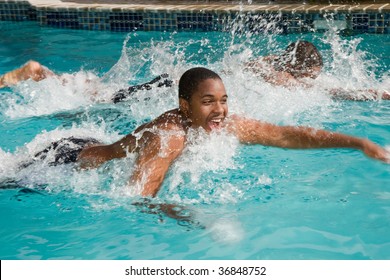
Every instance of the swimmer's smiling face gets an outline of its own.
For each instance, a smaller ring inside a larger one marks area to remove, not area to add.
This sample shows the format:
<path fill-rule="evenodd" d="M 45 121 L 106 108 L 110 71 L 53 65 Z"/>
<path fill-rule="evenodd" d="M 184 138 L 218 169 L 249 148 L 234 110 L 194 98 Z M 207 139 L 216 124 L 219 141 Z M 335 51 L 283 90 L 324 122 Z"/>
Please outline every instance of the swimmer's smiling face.
<path fill-rule="evenodd" d="M 188 117 L 191 121 L 191 126 L 195 128 L 202 127 L 208 132 L 221 128 L 224 121 L 228 113 L 228 106 L 227 101 L 228 97 L 222 80 L 210 78 L 200 82 L 196 89 L 191 96 L 190 100 L 187 103 L 187 111 Z"/>

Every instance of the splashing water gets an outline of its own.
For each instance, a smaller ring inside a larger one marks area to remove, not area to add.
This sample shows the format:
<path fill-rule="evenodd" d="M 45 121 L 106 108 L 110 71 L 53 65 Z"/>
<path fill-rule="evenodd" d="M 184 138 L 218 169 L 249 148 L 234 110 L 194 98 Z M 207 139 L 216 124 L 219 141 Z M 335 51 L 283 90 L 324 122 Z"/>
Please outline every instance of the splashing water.
<path fill-rule="evenodd" d="M 205 202 L 216 201 L 234 201 L 235 194 L 240 192 L 227 181 L 222 181 L 219 186 L 214 185 L 217 174 L 226 174 L 230 170 L 238 168 L 234 160 L 237 155 L 238 144 L 237 139 L 222 132 L 207 135 L 204 131 L 190 131 L 188 135 L 188 144 L 183 152 L 183 154 L 172 167 L 171 175 L 169 178 L 169 186 L 167 195 L 178 192 L 185 195 L 180 195 L 180 200 L 193 200 L 194 197 L 198 197 L 199 201 Z M 203 176 L 209 177 L 210 174 L 214 174 L 210 179 L 202 180 Z M 178 203 L 183 201 L 174 201 Z"/>

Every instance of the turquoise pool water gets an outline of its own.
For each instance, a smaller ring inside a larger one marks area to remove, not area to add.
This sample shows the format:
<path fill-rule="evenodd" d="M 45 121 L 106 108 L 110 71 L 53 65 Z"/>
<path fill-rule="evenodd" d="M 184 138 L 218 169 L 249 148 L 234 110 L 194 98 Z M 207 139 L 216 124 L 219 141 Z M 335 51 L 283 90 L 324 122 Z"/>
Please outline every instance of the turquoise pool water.
<path fill-rule="evenodd" d="M 38 83 L 27 81 L 15 87 L 0 89 L 0 182 L 18 181 L 19 187 L 0 189 L 0 259 L 390 259 L 390 166 L 364 157 L 361 153 L 349 150 L 325 150 L 295 151 L 258 146 L 242 146 L 226 134 L 206 136 L 198 143 L 191 145 L 171 169 L 154 204 L 172 203 L 185 208 L 181 214 L 192 213 L 192 222 L 174 219 L 160 211 L 134 205 L 140 200 L 136 193 L 125 193 L 124 187 L 131 171 L 134 158 L 111 162 L 99 169 L 90 171 L 75 171 L 72 166 L 49 166 L 43 162 L 19 170 L 18 164 L 52 141 L 72 135 L 82 137 L 93 136 L 106 143 L 113 142 L 142 123 L 177 105 L 176 88 L 160 88 L 150 92 L 140 92 L 125 102 L 116 104 L 106 102 L 112 92 L 129 84 L 145 82 L 166 71 L 176 80 L 190 66 L 203 65 L 222 73 L 229 95 L 230 111 L 279 124 L 305 125 L 334 130 L 370 139 L 384 146 L 390 145 L 390 101 L 353 102 L 332 100 L 325 90 L 330 87 L 390 89 L 389 35 L 361 35 L 342 37 L 332 30 L 326 33 L 287 36 L 222 33 L 111 33 L 41 28 L 29 23 L 0 22 L 0 74 L 13 69 L 33 58 L 60 74 L 72 73 L 75 77 L 65 86 L 53 78 Z M 322 50 L 326 67 L 312 89 L 288 90 L 271 86 L 242 72 L 240 65 L 251 56 L 264 55 L 283 49 L 289 42 L 300 38 L 311 40 Z M 85 77 L 92 77 L 95 81 L 85 84 Z"/>

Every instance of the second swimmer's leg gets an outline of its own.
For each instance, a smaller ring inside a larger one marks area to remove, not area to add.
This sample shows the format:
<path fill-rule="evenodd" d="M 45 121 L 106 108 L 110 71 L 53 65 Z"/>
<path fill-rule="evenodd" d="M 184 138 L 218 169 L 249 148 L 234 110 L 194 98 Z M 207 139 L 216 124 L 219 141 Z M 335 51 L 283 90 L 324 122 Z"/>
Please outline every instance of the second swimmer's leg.
<path fill-rule="evenodd" d="M 173 85 L 173 80 L 170 79 L 168 74 L 165 73 L 158 76 L 152 80 L 146 83 L 138 85 L 131 86 L 127 89 L 122 89 L 116 92 L 113 97 L 112 100 L 113 103 L 117 103 L 122 101 L 131 95 L 139 90 L 149 90 L 153 89 L 153 84 L 157 87 L 172 87 Z"/>

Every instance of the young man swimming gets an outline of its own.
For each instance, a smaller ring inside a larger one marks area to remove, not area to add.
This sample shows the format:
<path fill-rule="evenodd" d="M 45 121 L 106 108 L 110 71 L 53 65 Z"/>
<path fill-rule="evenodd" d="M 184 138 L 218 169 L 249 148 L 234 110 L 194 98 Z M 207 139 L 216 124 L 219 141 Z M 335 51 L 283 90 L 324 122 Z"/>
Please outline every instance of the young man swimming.
<path fill-rule="evenodd" d="M 68 82 L 69 77 L 59 76 L 49 69 L 36 61 L 30 60 L 25 64 L 21 67 L 6 73 L 0 77 L 0 88 L 12 86 L 18 84 L 19 82 L 31 79 L 32 80 L 38 82 L 45 79 L 49 77 L 55 77 L 59 79 L 64 83 Z M 150 90 L 156 87 L 170 87 L 173 85 L 173 81 L 170 79 L 168 74 L 161 74 L 150 81 L 146 83 L 138 85 L 131 86 L 126 89 L 122 89 L 114 93 L 111 98 L 111 102 L 116 103 L 123 101 L 134 93 L 140 90 Z M 85 81 L 90 82 L 90 79 Z"/>
<path fill-rule="evenodd" d="M 288 88 L 303 87 L 309 88 L 313 86 L 313 82 L 321 73 L 323 66 L 323 59 L 319 51 L 313 43 L 303 40 L 299 40 L 288 45 L 281 55 L 269 55 L 264 57 L 260 57 L 249 61 L 244 64 L 244 70 L 249 71 L 260 77 L 265 81 L 271 84 Z M 380 91 L 372 89 L 351 90 L 347 90 L 340 88 L 330 88 L 326 91 L 334 98 L 345 100 L 365 101 L 370 100 L 390 100 L 390 92 L 386 91 Z"/>
<path fill-rule="evenodd" d="M 317 48 L 311 43 L 307 41 L 297 41 L 288 45 L 287 47 L 281 55 L 270 55 L 263 57 L 261 57 L 251 60 L 244 64 L 244 69 L 262 77 L 265 81 L 274 85 L 287 87 L 302 86 L 311 86 L 303 80 L 306 78 L 316 79 L 322 70 L 323 64 L 323 60 L 321 55 Z"/>
<path fill-rule="evenodd" d="M 305 127 L 280 126 L 235 115 L 228 117 L 228 97 L 222 80 L 218 74 L 206 68 L 196 67 L 185 72 L 179 80 L 179 107 L 164 113 L 150 122 L 142 125 L 133 132 L 115 143 L 108 145 L 98 145 L 84 148 L 78 156 L 77 161 L 81 168 L 92 168 L 97 167 L 109 160 L 126 157 L 128 153 L 136 153 L 137 157 L 134 171 L 129 180 L 129 187 L 136 187 L 140 189 L 142 196 L 156 196 L 170 166 L 181 154 L 187 143 L 187 134 L 189 129 L 199 129 L 207 132 L 224 130 L 238 138 L 241 143 L 251 145 L 255 144 L 285 148 L 300 149 L 327 148 L 350 148 L 360 150 L 367 156 L 390 164 L 390 153 L 381 147 L 368 140 L 333 132 Z"/>

